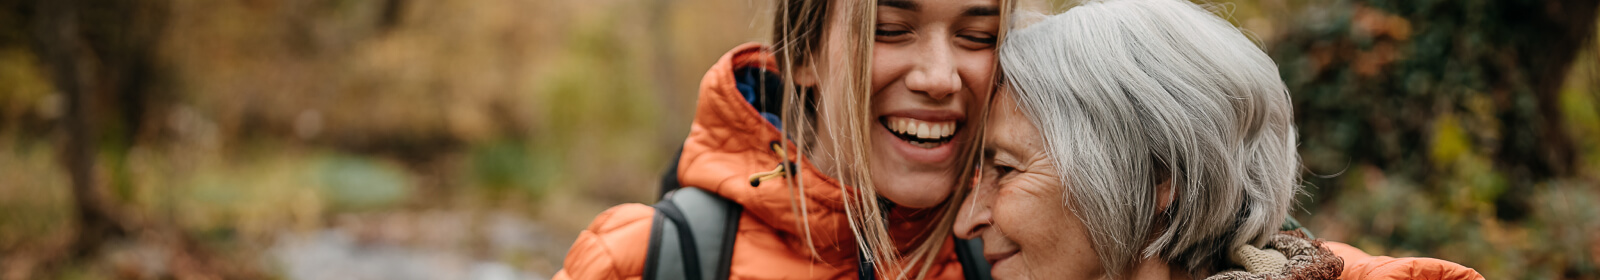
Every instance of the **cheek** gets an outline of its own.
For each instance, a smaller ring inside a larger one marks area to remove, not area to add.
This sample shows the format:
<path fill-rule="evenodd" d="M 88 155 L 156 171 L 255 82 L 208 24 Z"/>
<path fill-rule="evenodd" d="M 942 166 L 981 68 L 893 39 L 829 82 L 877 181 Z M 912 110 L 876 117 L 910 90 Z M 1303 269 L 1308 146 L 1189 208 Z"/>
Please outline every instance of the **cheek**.
<path fill-rule="evenodd" d="M 900 80 L 911 67 L 911 63 L 915 58 L 907 54 L 907 52 L 904 48 L 887 44 L 876 44 L 873 48 L 873 58 L 871 67 L 871 84 L 872 92 L 875 96 L 895 81 Z"/>
<path fill-rule="evenodd" d="M 995 222 L 1020 248 L 1018 256 L 1025 262 L 1028 275 L 1047 279 L 1090 278 L 1100 274 L 1099 260 L 1083 225 L 1065 204 L 1059 188 L 1044 186 L 1009 192 L 1003 191 L 995 197 L 1000 203 L 993 205 Z"/>
<path fill-rule="evenodd" d="M 1049 191 L 1038 191 L 1024 190 L 1032 188 L 1014 185 L 1003 189 L 995 195 L 995 201 L 1004 203 L 996 203 L 993 207 L 995 223 L 1025 251 L 1043 252 L 1054 251 L 1051 247 L 1059 233 L 1066 229 L 1063 220 L 1060 207 L 1045 195 Z"/>
<path fill-rule="evenodd" d="M 988 95 L 992 93 L 995 65 L 995 59 L 993 50 L 986 50 L 984 51 L 967 51 L 962 54 L 958 63 L 958 75 L 961 77 L 962 81 L 975 96 L 978 100 L 986 100 Z"/>

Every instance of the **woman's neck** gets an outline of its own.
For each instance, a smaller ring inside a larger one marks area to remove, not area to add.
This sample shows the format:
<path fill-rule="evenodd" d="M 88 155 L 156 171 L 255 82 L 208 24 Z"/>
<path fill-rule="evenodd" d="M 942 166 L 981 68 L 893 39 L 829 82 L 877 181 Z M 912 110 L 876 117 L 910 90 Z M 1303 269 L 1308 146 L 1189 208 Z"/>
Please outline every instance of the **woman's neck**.
<path fill-rule="evenodd" d="M 898 251 L 903 255 L 908 254 L 922 244 L 931 232 L 930 228 L 937 224 L 937 211 L 933 209 L 920 209 L 901 207 L 886 199 L 879 197 L 879 203 L 883 208 L 884 218 L 888 221 L 886 225 Z"/>
<path fill-rule="evenodd" d="M 1144 259 L 1132 270 L 1132 274 L 1125 279 L 1155 280 L 1188 280 L 1192 278 L 1186 271 L 1169 266 L 1162 258 L 1152 256 Z"/>

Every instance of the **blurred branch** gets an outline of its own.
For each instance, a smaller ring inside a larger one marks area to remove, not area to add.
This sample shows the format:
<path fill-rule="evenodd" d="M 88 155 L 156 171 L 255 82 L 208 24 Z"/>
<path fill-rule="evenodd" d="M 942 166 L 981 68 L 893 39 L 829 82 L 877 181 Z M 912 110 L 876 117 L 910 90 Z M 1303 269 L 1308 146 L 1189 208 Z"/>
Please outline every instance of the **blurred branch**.
<path fill-rule="evenodd" d="M 1595 35 L 1596 17 L 1600 10 L 1600 1 L 1588 0 L 1567 0 L 1563 1 L 1543 1 L 1543 5 L 1542 11 L 1531 9 L 1524 14 L 1510 16 L 1519 19 L 1538 19 L 1526 31 L 1531 35 L 1542 31 L 1555 36 L 1531 36 L 1533 40 L 1523 41 L 1530 50 L 1517 53 L 1526 57 L 1524 62 L 1530 69 L 1529 78 L 1533 81 L 1541 110 L 1541 118 L 1549 123 L 1542 140 L 1549 141 L 1541 155 L 1555 176 L 1570 176 L 1575 174 L 1574 166 L 1576 150 L 1565 127 L 1559 92 L 1577 56 Z"/>
<path fill-rule="evenodd" d="M 72 200 L 77 212 L 78 235 L 72 245 L 71 251 L 74 258 L 81 258 L 94 254 L 107 238 L 125 236 L 131 231 L 123 217 L 117 217 L 103 193 L 99 191 L 95 173 L 95 130 L 90 127 L 85 99 L 90 95 L 87 91 L 98 87 L 93 84 L 101 78 L 95 75 L 100 59 L 88 45 L 82 34 L 80 18 L 80 4 L 76 0 L 38 2 L 31 23 L 33 31 L 34 47 L 41 59 L 51 72 L 54 84 L 64 97 L 63 108 L 64 116 L 59 125 L 66 134 L 66 141 L 63 149 L 63 162 L 70 176 Z"/>

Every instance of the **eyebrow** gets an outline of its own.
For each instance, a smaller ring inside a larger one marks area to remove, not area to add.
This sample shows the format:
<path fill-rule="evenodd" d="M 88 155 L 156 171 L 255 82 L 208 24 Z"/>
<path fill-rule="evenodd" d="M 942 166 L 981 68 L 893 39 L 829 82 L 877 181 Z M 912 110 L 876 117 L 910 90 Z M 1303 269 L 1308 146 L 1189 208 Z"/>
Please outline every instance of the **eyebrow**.
<path fill-rule="evenodd" d="M 915 11 L 920 11 L 921 7 L 919 3 L 913 1 L 905 0 L 882 0 L 877 4 L 880 6 L 884 6 L 901 9 Z"/>
<path fill-rule="evenodd" d="M 974 6 L 966 9 L 962 14 L 962 16 L 976 17 L 991 16 L 997 16 L 1000 14 L 998 6 Z M 908 0 L 880 0 L 878 4 L 879 6 L 883 6 L 907 10 L 914 11 L 921 11 L 921 4 L 917 2 Z"/>
<path fill-rule="evenodd" d="M 979 17 L 986 16 L 998 16 L 1000 13 L 998 7 L 992 6 L 977 6 L 973 7 L 970 7 L 963 12 L 963 16 Z"/>

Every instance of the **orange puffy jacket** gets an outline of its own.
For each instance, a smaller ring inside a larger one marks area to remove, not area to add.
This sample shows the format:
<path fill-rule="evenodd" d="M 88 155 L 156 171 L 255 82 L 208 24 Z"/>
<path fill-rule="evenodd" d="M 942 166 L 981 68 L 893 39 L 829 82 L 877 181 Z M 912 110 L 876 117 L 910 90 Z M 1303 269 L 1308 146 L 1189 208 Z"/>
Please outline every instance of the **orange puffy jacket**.
<path fill-rule="evenodd" d="M 770 145 L 785 138 L 741 94 L 736 85 L 735 71 L 751 67 L 761 67 L 774 72 L 774 58 L 758 44 L 746 43 L 725 54 L 707 73 L 701 83 L 695 117 L 679 160 L 678 177 L 682 186 L 702 188 L 741 204 L 743 208 L 736 235 L 729 274 L 730 279 L 836 279 L 857 277 L 857 248 L 841 201 L 844 190 L 837 181 L 821 174 L 805 160 L 798 175 L 803 176 L 804 194 L 799 194 L 783 180 L 768 180 L 753 188 L 748 178 L 753 174 L 769 171 L 779 165 L 779 153 Z M 644 270 L 654 208 L 635 203 L 616 206 L 598 215 L 572 246 L 556 279 L 640 279 Z M 963 274 L 953 248 L 953 240 L 949 238 L 928 273 L 930 279 L 961 279 Z M 933 222 L 931 215 L 907 214 L 891 223 L 890 230 L 894 240 L 912 240 Z M 798 223 L 800 218 L 808 220 L 815 253 L 806 247 L 806 231 Z M 803 201 L 809 209 L 806 216 L 793 211 Z M 785 154 L 795 161 L 796 152 L 790 149 Z"/>
<path fill-rule="evenodd" d="M 1342 243 L 1334 242 L 1323 242 L 1325 247 L 1344 260 L 1344 269 L 1339 279 L 1354 280 L 1404 280 L 1408 279 L 1445 280 L 1480 280 L 1486 278 L 1474 270 L 1455 263 L 1443 260 L 1430 258 L 1397 258 L 1382 256 L 1371 256 L 1356 248 Z"/>

